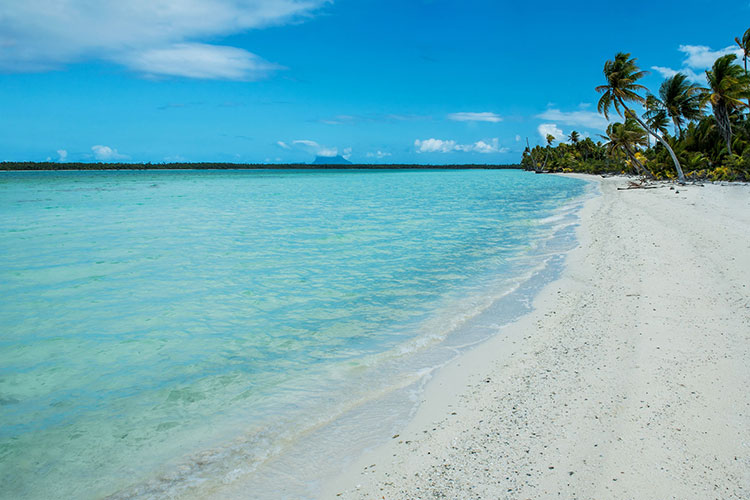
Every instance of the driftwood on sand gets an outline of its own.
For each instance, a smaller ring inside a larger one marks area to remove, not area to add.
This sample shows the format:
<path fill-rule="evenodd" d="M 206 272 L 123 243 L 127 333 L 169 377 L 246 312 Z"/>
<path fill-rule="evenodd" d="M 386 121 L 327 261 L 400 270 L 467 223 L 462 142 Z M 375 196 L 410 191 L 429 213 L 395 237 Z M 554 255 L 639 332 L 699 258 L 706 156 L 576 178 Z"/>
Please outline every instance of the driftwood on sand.
<path fill-rule="evenodd" d="M 646 180 L 641 180 L 637 182 L 633 181 L 629 181 L 627 187 L 618 187 L 617 190 L 643 189 L 655 189 L 661 186 L 650 184 Z"/>

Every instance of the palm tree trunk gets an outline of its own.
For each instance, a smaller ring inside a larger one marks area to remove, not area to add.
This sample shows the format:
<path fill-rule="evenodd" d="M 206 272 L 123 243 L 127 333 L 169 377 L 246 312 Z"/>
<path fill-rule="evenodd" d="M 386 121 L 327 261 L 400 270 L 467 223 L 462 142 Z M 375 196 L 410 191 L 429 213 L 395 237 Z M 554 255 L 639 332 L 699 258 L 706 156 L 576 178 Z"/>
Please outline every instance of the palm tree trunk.
<path fill-rule="evenodd" d="M 731 144 L 732 135 L 731 124 L 726 107 L 720 102 L 714 106 L 714 114 L 719 130 L 726 142 L 727 148 L 729 155 L 732 155 Z"/>
<path fill-rule="evenodd" d="M 662 143 L 668 151 L 672 159 L 678 174 L 678 182 L 685 184 L 685 178 L 679 162 L 674 152 L 668 143 L 660 136 L 654 132 L 631 110 L 627 107 L 622 99 L 618 97 L 618 100 L 627 113 L 628 113 L 651 135 L 655 137 L 658 141 Z"/>
<path fill-rule="evenodd" d="M 539 168 L 529 144 L 528 137 L 526 139 L 527 144 L 527 148 L 529 152 L 530 157 L 531 157 L 535 172 L 539 172 Z"/>

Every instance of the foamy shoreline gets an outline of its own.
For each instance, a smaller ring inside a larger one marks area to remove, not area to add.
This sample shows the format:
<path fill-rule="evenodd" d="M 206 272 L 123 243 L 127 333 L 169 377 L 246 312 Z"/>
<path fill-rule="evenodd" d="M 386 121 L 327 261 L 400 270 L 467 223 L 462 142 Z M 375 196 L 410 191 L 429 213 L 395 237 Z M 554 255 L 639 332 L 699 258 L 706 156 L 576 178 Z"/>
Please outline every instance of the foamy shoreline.
<path fill-rule="evenodd" d="M 415 419 L 386 445 L 369 451 L 327 485 L 321 498 L 745 498 L 750 494 L 750 339 L 750 186 L 700 186 L 620 191 L 626 179 L 585 177 L 600 181 L 602 195 L 587 202 L 581 213 L 580 246 L 569 254 L 562 278 L 545 287 L 534 303 L 535 310 L 485 343 L 448 364 L 429 384 Z"/>

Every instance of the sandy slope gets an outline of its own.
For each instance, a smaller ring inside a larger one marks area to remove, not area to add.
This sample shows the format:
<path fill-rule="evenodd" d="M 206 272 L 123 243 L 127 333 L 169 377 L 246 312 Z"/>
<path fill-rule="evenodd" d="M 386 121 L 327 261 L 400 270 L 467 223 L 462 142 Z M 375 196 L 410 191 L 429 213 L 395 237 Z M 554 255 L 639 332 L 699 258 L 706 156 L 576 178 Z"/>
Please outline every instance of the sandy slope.
<path fill-rule="evenodd" d="M 416 419 L 386 446 L 370 451 L 332 483 L 323 498 L 448 498 L 709 499 L 750 498 L 750 186 L 689 186 L 685 188 L 618 191 L 624 179 L 605 179 L 600 181 L 603 195 L 589 202 L 582 213 L 581 246 L 570 254 L 563 278 L 547 287 L 535 302 L 535 311 L 441 371 L 429 385 Z"/>

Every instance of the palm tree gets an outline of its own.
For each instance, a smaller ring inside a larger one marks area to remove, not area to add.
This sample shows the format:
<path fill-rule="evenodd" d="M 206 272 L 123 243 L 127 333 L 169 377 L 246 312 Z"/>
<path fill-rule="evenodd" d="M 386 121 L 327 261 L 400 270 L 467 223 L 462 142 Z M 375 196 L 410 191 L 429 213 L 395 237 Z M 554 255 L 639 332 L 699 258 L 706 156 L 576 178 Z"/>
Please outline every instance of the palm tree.
<path fill-rule="evenodd" d="M 580 140 L 578 147 L 583 157 L 584 162 L 588 160 L 589 158 L 594 156 L 597 150 L 597 145 L 591 140 L 592 139 L 588 137 L 581 141 Z"/>
<path fill-rule="evenodd" d="M 577 145 L 580 139 L 580 134 L 576 131 L 575 130 L 570 133 L 569 137 L 568 137 L 571 143 L 575 146 Z"/>
<path fill-rule="evenodd" d="M 647 124 L 650 129 L 660 133 L 663 136 L 668 133 L 668 126 L 669 122 L 667 114 L 663 108 L 660 101 L 653 94 L 648 94 L 646 100 L 645 105 L 646 113 L 644 114 L 644 118 Z M 648 146 L 651 146 L 649 136 Z"/>
<path fill-rule="evenodd" d="M 540 171 L 532 150 L 530 147 L 528 137 L 526 137 L 526 141 L 527 145 L 526 149 L 524 152 L 524 156 L 526 152 L 528 152 L 530 157 L 531 158 L 535 173 Z"/>
<path fill-rule="evenodd" d="M 702 89 L 699 85 L 689 82 L 686 75 L 679 73 L 666 79 L 660 87 L 659 93 L 658 106 L 666 112 L 674 123 L 676 135 L 681 138 L 683 132 L 682 127 L 685 121 L 691 121 L 697 119 L 701 116 L 702 110 L 700 94 Z"/>
<path fill-rule="evenodd" d="M 714 63 L 712 69 L 705 71 L 709 86 L 702 94 L 702 104 L 710 103 L 712 107 L 717 126 L 726 143 L 727 149 L 730 155 L 732 154 L 731 144 L 733 132 L 731 127 L 730 114 L 735 111 L 747 106 L 741 99 L 745 97 L 750 97 L 750 83 L 742 68 L 734 62 L 736 58 L 736 54 L 728 54 L 717 59 Z"/>
<path fill-rule="evenodd" d="M 750 56 L 750 29 L 746 30 L 741 39 L 739 37 L 735 37 L 735 41 L 740 48 L 743 52 L 743 56 L 744 64 L 745 75 L 748 76 L 747 61 Z M 748 99 L 748 106 L 750 106 L 750 96 Z"/>
<path fill-rule="evenodd" d="M 653 131 L 627 106 L 626 102 L 632 102 L 643 105 L 647 101 L 638 93 L 647 90 L 645 86 L 635 83 L 648 73 L 639 69 L 635 58 L 631 58 L 629 53 L 618 53 L 613 60 L 608 60 L 604 66 L 604 75 L 608 84 L 596 87 L 597 92 L 603 94 L 598 103 L 598 111 L 608 119 L 610 110 L 613 106 L 616 112 L 626 118 L 633 118 L 650 134 L 663 144 L 670 154 L 677 171 L 679 182 L 684 183 L 685 178 L 678 160 L 669 144 L 659 135 Z"/>
<path fill-rule="evenodd" d="M 633 119 L 627 118 L 624 123 L 617 122 L 609 124 L 605 135 L 600 136 L 604 139 L 608 141 L 605 146 L 610 154 L 616 151 L 621 151 L 625 153 L 639 172 L 644 175 L 652 176 L 637 158 L 635 153 L 638 147 L 647 145 L 647 134 Z"/>

